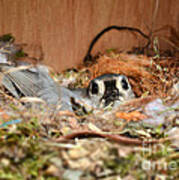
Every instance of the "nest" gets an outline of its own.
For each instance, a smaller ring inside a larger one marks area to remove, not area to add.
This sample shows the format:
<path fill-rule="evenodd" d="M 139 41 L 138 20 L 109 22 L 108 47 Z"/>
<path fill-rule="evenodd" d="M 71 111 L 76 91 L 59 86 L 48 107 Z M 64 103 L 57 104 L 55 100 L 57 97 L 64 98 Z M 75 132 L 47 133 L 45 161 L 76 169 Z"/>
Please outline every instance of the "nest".
<path fill-rule="evenodd" d="M 131 55 L 122 53 L 116 55 L 112 57 L 104 55 L 100 57 L 97 61 L 97 63 L 88 68 L 91 74 L 91 79 L 103 74 L 110 73 L 117 73 L 125 75 L 129 78 L 129 82 L 131 83 L 133 90 L 137 97 L 139 97 L 145 94 L 148 95 L 153 95 L 161 97 L 165 97 L 169 95 L 171 87 L 179 77 L 178 66 L 179 68 L 179 59 L 174 57 L 170 58 L 156 58 L 156 59 L 142 55 Z"/>

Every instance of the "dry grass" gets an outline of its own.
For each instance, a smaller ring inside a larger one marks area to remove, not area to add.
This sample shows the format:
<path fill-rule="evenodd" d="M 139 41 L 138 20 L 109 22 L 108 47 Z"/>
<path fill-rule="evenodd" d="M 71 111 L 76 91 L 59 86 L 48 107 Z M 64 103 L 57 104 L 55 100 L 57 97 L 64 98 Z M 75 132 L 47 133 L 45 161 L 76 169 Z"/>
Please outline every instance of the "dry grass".
<path fill-rule="evenodd" d="M 91 74 L 92 74 L 91 79 L 103 74 L 108 73 L 117 73 L 126 75 L 128 77 L 133 89 L 135 93 L 138 97 L 146 93 L 150 95 L 156 95 L 161 97 L 165 97 L 168 95 L 169 91 L 173 84 L 176 79 L 179 78 L 179 59 L 177 58 L 168 58 L 154 59 L 151 57 L 147 57 L 143 55 L 132 55 L 126 54 L 120 53 L 122 54 L 119 54 L 114 57 L 107 56 L 105 55 L 100 57 L 97 61 L 97 63 L 88 68 Z"/>

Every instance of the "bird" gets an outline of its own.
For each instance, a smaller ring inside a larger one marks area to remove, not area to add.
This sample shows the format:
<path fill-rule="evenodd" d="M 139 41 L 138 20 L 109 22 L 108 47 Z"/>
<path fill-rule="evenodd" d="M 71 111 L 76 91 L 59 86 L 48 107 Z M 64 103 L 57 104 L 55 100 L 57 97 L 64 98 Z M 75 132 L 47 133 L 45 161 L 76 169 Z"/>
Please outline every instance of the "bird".
<path fill-rule="evenodd" d="M 119 74 L 105 74 L 97 77 L 91 80 L 87 88 L 72 89 L 62 86 L 55 81 L 50 77 L 48 69 L 45 65 L 40 65 L 32 66 L 27 63 L 23 63 L 17 67 L 12 65 L 6 64 L 2 63 L 4 64 L 0 64 L 0 72 L 4 75 L 1 82 L 5 89 L 16 98 L 19 99 L 22 97 L 37 97 L 43 99 L 49 106 L 51 105 L 55 106 L 60 103 L 61 110 L 78 111 L 79 108 L 82 108 L 84 112 L 88 112 L 90 108 L 89 109 L 86 107 L 99 108 L 104 108 L 110 105 L 113 107 L 118 106 L 123 102 L 132 98 L 135 97 L 130 84 L 127 77 L 123 75 Z"/>

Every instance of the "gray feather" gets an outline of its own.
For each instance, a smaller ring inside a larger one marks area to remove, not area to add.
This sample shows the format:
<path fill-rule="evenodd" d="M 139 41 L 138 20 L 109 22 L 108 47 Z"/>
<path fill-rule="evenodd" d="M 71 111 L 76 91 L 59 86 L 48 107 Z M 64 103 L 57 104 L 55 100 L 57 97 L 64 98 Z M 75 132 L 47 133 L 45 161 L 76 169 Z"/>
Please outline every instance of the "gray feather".
<path fill-rule="evenodd" d="M 43 66 L 38 66 L 36 67 L 24 70 L 19 70 L 11 72 L 8 73 L 4 75 L 2 82 L 3 86 L 9 90 L 11 94 L 18 98 L 22 95 L 25 96 L 37 97 L 41 98 L 50 104 L 55 104 L 58 102 L 59 98 L 59 91 L 57 86 L 54 80 L 49 76 L 47 68 Z M 1 70 L 6 71 L 10 70 L 12 67 L 7 65 L 3 65 L 2 67 L 1 65 Z"/>

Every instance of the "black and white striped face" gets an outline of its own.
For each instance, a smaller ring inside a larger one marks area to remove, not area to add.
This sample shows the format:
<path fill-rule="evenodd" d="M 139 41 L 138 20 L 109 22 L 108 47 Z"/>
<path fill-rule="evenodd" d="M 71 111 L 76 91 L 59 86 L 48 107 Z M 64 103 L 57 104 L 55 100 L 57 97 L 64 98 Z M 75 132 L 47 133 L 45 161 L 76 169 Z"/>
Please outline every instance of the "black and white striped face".
<path fill-rule="evenodd" d="M 134 93 L 133 92 L 126 76 L 118 74 L 107 74 L 100 76 L 92 80 L 89 85 L 87 90 L 89 98 L 92 100 L 93 104 L 94 104 L 99 107 L 103 107 L 107 106 L 111 104 L 113 105 L 116 102 L 122 102 L 130 99 L 134 97 Z"/>

